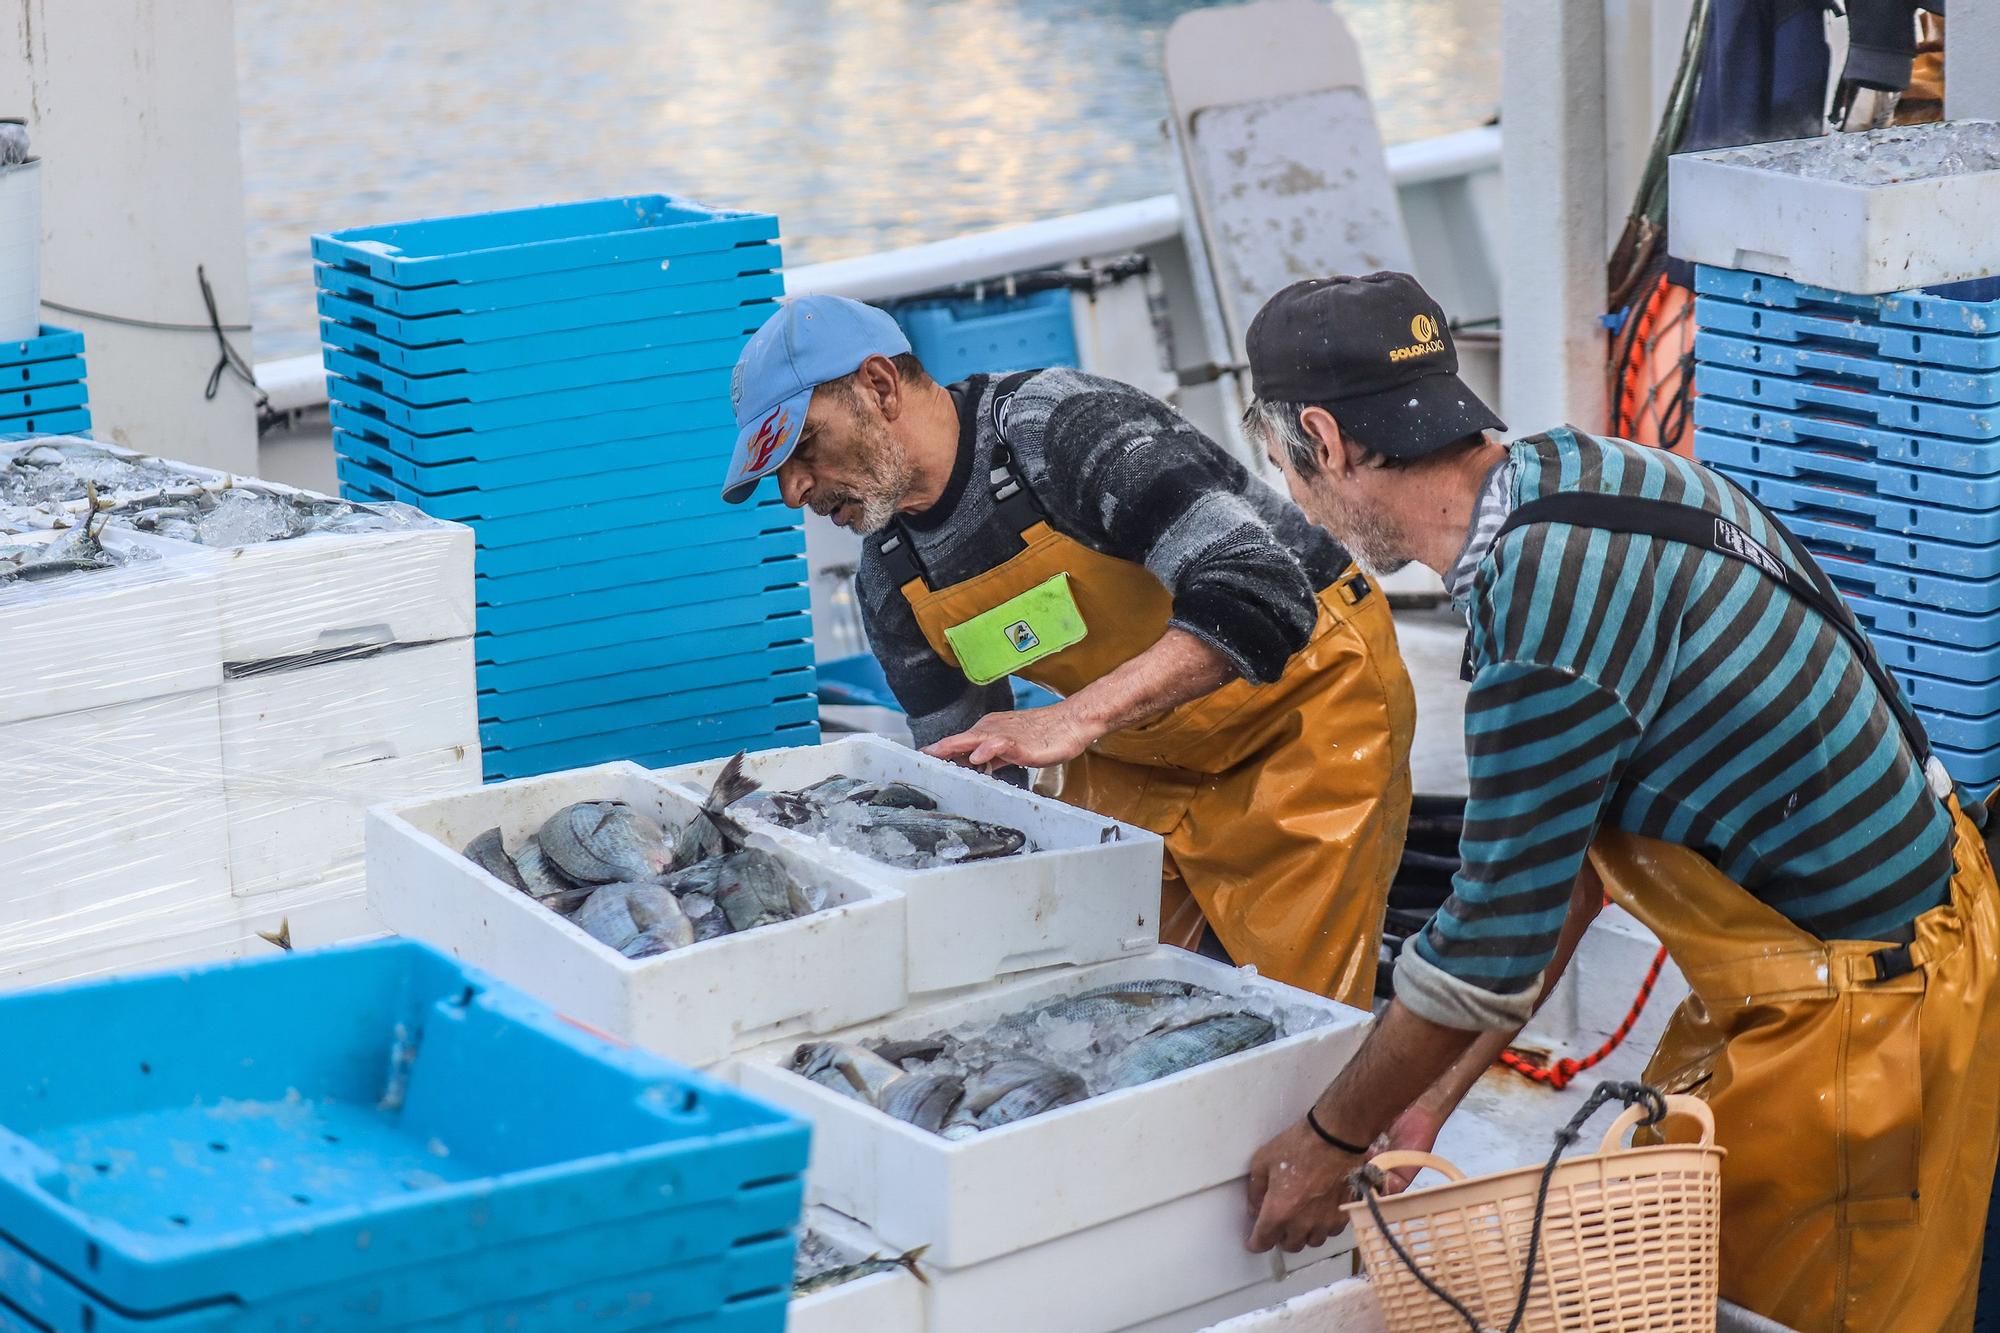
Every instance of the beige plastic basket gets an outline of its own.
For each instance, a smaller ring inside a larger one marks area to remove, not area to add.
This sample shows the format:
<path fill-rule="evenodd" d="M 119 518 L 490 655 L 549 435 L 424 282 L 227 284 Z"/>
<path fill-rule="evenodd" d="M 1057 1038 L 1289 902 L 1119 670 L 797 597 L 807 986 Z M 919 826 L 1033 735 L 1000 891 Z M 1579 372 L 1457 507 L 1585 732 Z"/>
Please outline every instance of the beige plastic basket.
<path fill-rule="evenodd" d="M 1536 1333 L 1715 1333 L 1723 1149 L 1714 1145 L 1714 1118 L 1696 1097 L 1666 1097 L 1668 1115 L 1692 1118 L 1700 1127 L 1699 1142 L 1625 1148 L 1623 1138 L 1644 1116 L 1640 1107 L 1629 1108 L 1615 1120 L 1596 1153 L 1563 1159 L 1550 1180 L 1533 1292 L 1521 1328 Z M 1395 1151 L 1377 1155 L 1371 1164 L 1386 1171 L 1411 1166 L 1434 1168 L 1452 1183 L 1377 1199 L 1384 1222 L 1423 1273 L 1479 1318 L 1482 1328 L 1505 1329 L 1518 1300 L 1543 1167 L 1537 1165 L 1469 1179 L 1451 1163 L 1430 1153 Z M 1367 1272 L 1391 1333 L 1465 1333 L 1466 1321 L 1425 1287 L 1394 1252 L 1363 1200 L 1346 1206 Z"/>

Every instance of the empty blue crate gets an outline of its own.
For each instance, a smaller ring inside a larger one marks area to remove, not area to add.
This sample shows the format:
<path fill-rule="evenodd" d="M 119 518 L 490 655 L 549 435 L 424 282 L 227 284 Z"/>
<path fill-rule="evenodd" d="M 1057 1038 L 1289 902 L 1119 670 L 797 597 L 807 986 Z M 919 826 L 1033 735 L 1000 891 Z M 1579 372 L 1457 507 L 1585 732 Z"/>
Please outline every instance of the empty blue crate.
<path fill-rule="evenodd" d="M 545 436 L 551 448 L 545 453 L 483 462 L 475 460 L 428 464 L 402 456 L 373 428 L 357 431 L 335 426 L 335 448 L 345 456 L 362 461 L 413 491 L 439 495 L 479 489 L 506 490 L 626 469 L 653 461 L 677 459 L 704 460 L 720 470 L 733 450 L 733 431 L 705 430 L 652 435 L 581 446 L 569 444 L 561 431 L 550 431 Z"/>
<path fill-rule="evenodd" d="M 618 497 L 660 495 L 676 492 L 704 492 L 717 507 L 723 463 L 713 459 L 622 460 L 625 465 L 617 470 L 545 480 L 522 486 L 430 493 L 404 483 L 380 467 L 363 444 L 347 441 L 336 433 L 337 473 L 341 481 L 358 490 L 418 507 L 435 517 L 457 521 L 539 514 Z"/>
<path fill-rule="evenodd" d="M 570 588 L 542 598 L 496 603 L 482 599 L 477 619 L 480 632 L 500 635 L 601 618 L 611 615 L 697 607 L 712 601 L 757 599 L 805 586 L 810 570 L 802 556 L 774 562 L 729 566 L 703 574 L 689 574 L 670 562 L 660 561 L 644 573 L 651 581 L 619 583 L 607 588 Z"/>
<path fill-rule="evenodd" d="M 1724 464 L 1714 464 L 1716 470 L 1730 477 L 1791 525 L 1791 515 L 1865 524 L 1883 533 L 1913 537 L 1958 548 L 1959 557 L 1933 567 L 1933 571 L 1960 577 L 1986 578 L 2000 571 L 1990 556 L 2000 553 L 2000 515 L 1884 498 L 1876 494 L 1824 483 L 1787 480 Z"/>
<path fill-rule="evenodd" d="M 1695 292 L 1777 310 L 1816 312 L 1896 326 L 1981 337 L 2000 334 L 2000 300 L 1977 301 L 1919 291 L 1870 296 L 1844 293 L 1775 276 L 1708 266 L 1696 266 Z"/>
<path fill-rule="evenodd" d="M 1981 442 L 2000 440 L 2000 408 L 1963 406 L 1872 391 L 1853 383 L 1826 382 L 1764 370 L 1755 371 L 1707 362 L 1696 365 L 1697 394 L 1777 411 L 1825 416 L 1891 431 L 1907 431 Z"/>
<path fill-rule="evenodd" d="M 761 674 L 773 677 L 813 665 L 813 649 L 810 643 L 794 642 L 731 655 L 690 660 L 663 658 L 657 664 L 624 673 L 569 680 L 539 687 L 482 693 L 477 701 L 482 722 L 516 722 L 579 709 L 639 701 L 695 690 L 720 680 L 751 679 Z M 708 646 L 696 643 L 691 650 L 706 653 Z"/>
<path fill-rule="evenodd" d="M 1733 468 L 1773 477 L 1819 481 L 1883 498 L 1978 512 L 2000 511 L 2000 476 L 1967 476 L 1912 466 L 1907 462 L 1879 459 L 1866 453 L 1828 446 L 1810 447 L 1760 442 L 1698 427 L 1694 434 L 1694 453 L 1700 461 L 1722 468 Z"/>
<path fill-rule="evenodd" d="M 769 652 L 788 645 L 811 642 L 810 611 L 796 611 L 744 625 L 717 630 L 666 632 L 649 639 L 614 638 L 562 654 L 525 657 L 513 662 L 481 662 L 477 669 L 478 688 L 483 697 L 494 693 L 564 686 L 574 682 L 652 669 L 664 663 L 701 661 L 729 655 Z"/>
<path fill-rule="evenodd" d="M 158 1328 L 248 1329 L 460 1327 L 468 1311 L 499 1311 L 642 1280 L 649 1297 L 688 1319 L 712 1313 L 740 1292 L 783 1280 L 775 1259 L 746 1283 L 741 1256 L 797 1222 L 808 1133 L 803 1125 L 707 1079 L 584 1033 L 521 994 L 416 942 L 388 942 L 0 997 L 0 1228 L 10 1249 L 0 1261 L 0 1298 L 51 1327 L 109 1328 L 112 1316 Z"/>
<path fill-rule="evenodd" d="M 807 588 L 798 586 L 738 600 L 644 610 L 623 610 L 601 615 L 583 609 L 574 619 L 555 621 L 542 628 L 512 630 L 505 633 L 480 632 L 475 638 L 478 663 L 509 663 L 568 654 L 622 640 L 656 639 L 675 635 L 760 625 L 774 618 L 811 609 Z"/>
<path fill-rule="evenodd" d="M 694 547 L 681 546 L 669 552 L 618 556 L 516 574 L 480 576 L 474 586 L 480 607 L 503 608 L 602 589 L 626 587 L 658 580 L 665 573 L 679 578 L 729 580 L 717 583 L 717 595 L 732 595 L 758 577 L 753 589 L 808 581 L 803 529 L 793 528 Z"/>
<path fill-rule="evenodd" d="M 1865 597 L 1960 612 L 1981 613 L 2000 612 L 2000 577 L 1984 579 L 1954 578 L 1908 567 L 1876 563 L 1824 539 L 1800 535 L 1798 519 L 1786 523 L 1809 549 L 1824 572 L 1839 588 Z"/>
<path fill-rule="evenodd" d="M 1777 444 L 1816 447 L 1940 473 L 1982 478 L 2000 475 L 2000 441 L 1973 441 L 1879 428 L 1836 417 L 1769 409 L 1705 396 L 1694 400 L 1694 425 L 1701 428 Z"/>
<path fill-rule="evenodd" d="M 788 699 L 816 697 L 816 684 L 811 663 L 772 673 L 768 661 L 746 662 L 740 671 L 695 687 L 639 698 L 598 702 L 585 690 L 579 691 L 569 709 L 510 720 L 488 719 L 481 722 L 482 744 L 515 749 L 677 724 L 698 724 L 711 717 L 757 708 Z"/>
<path fill-rule="evenodd" d="M 733 446 L 736 429 L 732 407 L 726 394 L 715 398 L 697 398 L 667 406 L 643 405 L 629 409 L 592 411 L 580 416 L 536 422 L 508 428 L 463 429 L 439 434 L 417 434 L 389 421 L 383 413 L 365 404 L 350 404 L 335 398 L 328 405 L 334 428 L 378 443 L 411 463 L 426 466 L 449 463 L 512 463 L 524 471 L 534 463 L 583 446 L 708 431 L 726 432 Z"/>
<path fill-rule="evenodd" d="M 674 300 L 684 308 L 695 309 L 717 294 L 687 290 L 702 287 L 717 289 L 753 281 L 763 289 L 783 265 L 778 245 L 752 243 L 671 258 L 638 260 L 483 281 L 411 287 L 384 281 L 351 269 L 326 265 L 317 266 L 314 277 L 320 290 L 391 313 L 408 316 L 476 314 L 534 306 L 550 300 L 619 295 L 629 292 L 680 289 Z M 716 298 L 713 309 L 744 298 Z"/>
<path fill-rule="evenodd" d="M 656 553 L 665 558 L 682 549 L 734 541 L 749 542 L 777 532 L 803 532 L 799 516 L 778 502 L 748 503 L 726 511 L 645 526 L 600 525 L 580 530 L 570 530 L 536 540 L 476 549 L 475 572 L 481 577 L 505 577 L 562 567 L 573 561 L 607 560 Z"/>
<path fill-rule="evenodd" d="M 777 220 L 769 215 L 719 210 L 664 195 L 643 195 L 596 200 L 351 229 L 312 237 L 312 256 L 320 263 L 364 273 L 383 281 L 411 287 L 500 279 L 642 260 L 659 260 L 767 241 L 777 235 Z"/>
<path fill-rule="evenodd" d="M 1704 329 L 1696 334 L 1694 352 L 1697 363 L 1846 385 L 1865 391 L 1934 402 L 1986 407 L 2000 403 L 2000 370 L 1963 370 L 1908 363 L 1823 348 L 1734 337 Z"/>
<path fill-rule="evenodd" d="M 1794 309 L 1776 309 L 1709 296 L 1696 296 L 1695 321 L 1700 329 L 1766 341 L 1845 350 L 1893 360 L 1973 371 L 2000 369 L 2000 325 L 1989 335 L 1956 334 L 1884 324 L 1861 313 L 1820 313 Z"/>
<path fill-rule="evenodd" d="M 676 347 L 752 333 L 775 308 L 775 302 L 732 300 L 725 309 L 696 314 L 678 314 L 481 342 L 450 342 L 412 347 L 388 337 L 333 320 L 321 320 L 323 342 L 405 374 L 422 375 L 500 370 Z"/>
<path fill-rule="evenodd" d="M 497 775 L 515 777 L 558 771 L 622 759 L 640 760 L 655 754 L 712 745 L 725 747 L 721 752 L 750 747 L 751 743 L 785 728 L 817 723 L 818 709 L 816 697 L 806 695 L 684 721 L 615 729 L 609 732 L 542 744 L 528 743 L 502 726 L 481 725 L 483 766 L 490 781 Z"/>
<path fill-rule="evenodd" d="M 581 330 L 677 316 L 697 315 L 771 301 L 784 293 L 782 275 L 771 274 L 714 284 L 690 284 L 579 298 L 558 295 L 532 305 L 463 314 L 405 316 L 323 290 L 315 296 L 320 318 L 417 349 L 461 343 L 480 344 L 534 337 L 566 338 Z"/>
<path fill-rule="evenodd" d="M 594 411 L 615 411 L 714 400 L 729 401 L 730 367 L 720 366 L 704 370 L 663 374 L 619 382 L 488 401 L 461 401 L 428 405 L 413 404 L 396 397 L 379 385 L 343 377 L 329 377 L 329 399 L 363 409 L 406 432 L 431 436 L 532 425 L 587 415 Z M 6 396 L 0 394 L 0 409 L 4 409 Z"/>
<path fill-rule="evenodd" d="M 1069 289 L 1060 287 L 1027 295 L 970 297 L 898 302 L 889 307 L 928 373 L 941 383 L 952 383 L 974 374 L 1077 365 L 1078 354 Z"/>

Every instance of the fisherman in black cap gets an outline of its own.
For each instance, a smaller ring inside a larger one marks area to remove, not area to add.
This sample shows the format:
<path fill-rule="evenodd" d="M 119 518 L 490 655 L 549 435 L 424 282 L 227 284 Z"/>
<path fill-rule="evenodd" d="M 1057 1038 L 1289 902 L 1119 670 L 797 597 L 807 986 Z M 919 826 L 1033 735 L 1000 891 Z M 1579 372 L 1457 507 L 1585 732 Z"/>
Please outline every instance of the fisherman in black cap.
<path fill-rule="evenodd" d="M 1350 1176 L 1378 1143 L 1428 1149 L 1442 1121 L 1552 987 L 1578 936 L 1608 894 L 1661 937 L 1694 989 L 1656 1050 L 1646 1081 L 1707 1100 L 1723 1147 L 1723 1296 L 1795 1329 L 1969 1329 L 2000 1124 L 2000 920 L 1980 803 L 1961 798 L 1847 607 L 1804 547 L 1720 474 L 1669 453 L 1564 427 L 1504 445 L 1485 433 L 1501 425 L 1460 380 L 1443 310 L 1406 274 L 1299 282 L 1271 299 L 1248 332 L 1255 400 L 1248 418 L 1304 511 L 1379 573 L 1417 560 L 1437 571 L 1466 620 L 1468 807 L 1453 895 L 1401 952 L 1392 1004 L 1344 1072 L 1251 1166 L 1252 1249 L 1314 1246 L 1343 1226 Z"/>

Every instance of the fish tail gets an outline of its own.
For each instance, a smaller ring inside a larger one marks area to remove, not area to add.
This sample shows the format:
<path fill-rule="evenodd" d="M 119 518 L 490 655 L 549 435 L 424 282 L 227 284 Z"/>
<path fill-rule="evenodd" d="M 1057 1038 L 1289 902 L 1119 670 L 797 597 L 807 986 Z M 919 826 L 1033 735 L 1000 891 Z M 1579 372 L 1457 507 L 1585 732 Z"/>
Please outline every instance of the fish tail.
<path fill-rule="evenodd" d="M 759 789 L 759 781 L 743 772 L 743 766 L 747 751 L 739 751 L 725 765 L 718 776 L 704 805 L 704 809 L 712 815 L 717 815 L 738 801 Z"/>
<path fill-rule="evenodd" d="M 928 1286 L 928 1280 L 919 1266 L 919 1261 L 930 1247 L 928 1243 L 910 1250 L 897 1258 L 895 1262 L 907 1271 L 921 1283 Z"/>

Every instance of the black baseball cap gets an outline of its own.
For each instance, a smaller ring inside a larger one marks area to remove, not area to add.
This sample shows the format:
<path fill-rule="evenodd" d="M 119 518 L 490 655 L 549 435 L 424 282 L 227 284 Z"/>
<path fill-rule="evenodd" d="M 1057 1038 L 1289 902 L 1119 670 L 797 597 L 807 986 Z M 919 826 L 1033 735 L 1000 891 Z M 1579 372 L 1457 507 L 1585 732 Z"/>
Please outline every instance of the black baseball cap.
<path fill-rule="evenodd" d="M 1442 308 L 1406 273 L 1380 272 L 1364 276 L 1339 276 L 1295 282 L 1269 299 L 1252 322 L 1245 340 L 1254 393 L 1260 400 L 1320 404 L 1332 414 L 1342 431 L 1374 453 L 1401 459 L 1420 458 L 1481 431 L 1506 429 L 1503 421 L 1459 379 L 1457 357 Z"/>

